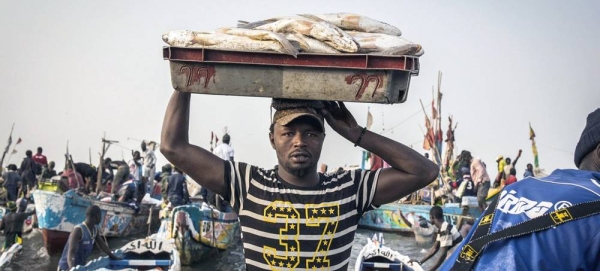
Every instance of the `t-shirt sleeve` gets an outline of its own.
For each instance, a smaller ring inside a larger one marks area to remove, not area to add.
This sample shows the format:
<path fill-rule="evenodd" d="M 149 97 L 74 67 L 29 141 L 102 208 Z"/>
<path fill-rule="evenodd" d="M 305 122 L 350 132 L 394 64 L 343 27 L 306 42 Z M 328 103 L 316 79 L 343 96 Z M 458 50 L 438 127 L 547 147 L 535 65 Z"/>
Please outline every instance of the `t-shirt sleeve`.
<path fill-rule="evenodd" d="M 368 211 L 379 207 L 372 204 L 375 195 L 375 191 L 377 186 L 378 179 L 381 169 L 373 171 L 369 170 L 359 170 L 361 169 L 352 171 L 355 184 L 357 188 L 357 192 L 356 203 L 357 209 L 359 216 Z"/>
<path fill-rule="evenodd" d="M 255 167 L 249 165 L 245 163 L 237 162 L 232 162 L 227 160 L 223 160 L 224 164 L 224 180 L 226 188 L 225 195 L 222 195 L 226 201 L 228 201 L 234 210 L 238 213 L 243 207 L 243 199 L 246 198 L 247 193 L 247 189 L 252 175 L 251 172 L 255 171 Z"/>
<path fill-rule="evenodd" d="M 440 247 L 452 247 L 453 243 L 453 239 L 458 235 L 461 234 L 457 231 L 456 227 L 453 227 L 446 223 L 445 222 L 441 230 L 438 233 L 438 235 L 436 241 L 440 241 Z"/>

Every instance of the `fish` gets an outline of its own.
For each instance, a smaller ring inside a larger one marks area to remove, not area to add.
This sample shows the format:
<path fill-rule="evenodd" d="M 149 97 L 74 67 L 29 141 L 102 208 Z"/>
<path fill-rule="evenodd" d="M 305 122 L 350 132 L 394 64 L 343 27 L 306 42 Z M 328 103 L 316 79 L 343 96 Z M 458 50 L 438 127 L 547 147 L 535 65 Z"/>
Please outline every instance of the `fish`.
<path fill-rule="evenodd" d="M 349 35 L 353 37 L 360 45 L 360 53 L 382 52 L 383 51 L 390 50 L 395 47 L 399 47 L 405 45 L 409 45 L 411 44 L 415 46 L 418 45 L 420 48 L 420 45 L 416 43 L 399 36 L 390 35 L 378 33 L 370 33 L 351 31 L 347 31 Z"/>
<path fill-rule="evenodd" d="M 285 34 L 285 38 L 289 40 L 290 42 L 298 44 L 298 49 L 302 51 L 308 53 L 325 53 L 336 54 L 340 52 L 327 44 L 318 40 L 296 33 L 289 33 Z"/>
<path fill-rule="evenodd" d="M 329 14 L 306 15 L 308 14 L 300 15 L 311 18 L 317 17 L 326 21 L 344 30 L 349 30 L 361 32 L 386 34 L 396 36 L 401 36 L 401 31 L 396 27 L 386 23 L 364 16 L 356 14 L 350 13 L 328 13 Z"/>
<path fill-rule="evenodd" d="M 226 28 L 220 28 L 215 31 L 209 32 L 204 32 L 185 30 L 176 30 L 168 32 L 162 36 L 163 41 L 172 46 L 179 47 L 202 48 L 230 50 L 247 51 L 273 51 L 291 55 L 297 57 L 298 52 L 294 46 L 286 39 L 281 34 L 263 31 L 258 31 L 250 29 Z"/>
<path fill-rule="evenodd" d="M 392 56 L 408 55 L 417 56 L 421 56 L 425 53 L 421 45 L 417 44 L 406 44 L 398 46 L 397 46 L 381 51 L 368 53 L 373 55 Z"/>
<path fill-rule="evenodd" d="M 266 30 L 279 33 L 295 33 L 310 37 L 325 43 L 335 49 L 341 52 L 352 53 L 358 52 L 360 46 L 353 38 L 340 28 L 332 24 L 325 21 L 316 21 L 312 19 L 300 16 L 288 16 L 286 17 L 282 17 L 270 19 L 266 21 L 262 21 L 250 23 L 250 24 L 259 25 L 253 29 Z"/>

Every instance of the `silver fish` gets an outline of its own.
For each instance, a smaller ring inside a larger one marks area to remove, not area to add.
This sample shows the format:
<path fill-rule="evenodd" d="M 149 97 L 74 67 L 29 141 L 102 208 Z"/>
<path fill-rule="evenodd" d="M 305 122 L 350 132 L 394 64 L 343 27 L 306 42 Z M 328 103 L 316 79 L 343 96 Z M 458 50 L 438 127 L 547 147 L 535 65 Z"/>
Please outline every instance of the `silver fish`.
<path fill-rule="evenodd" d="M 296 57 L 298 52 L 292 44 L 280 34 L 264 31 L 259 31 L 247 29 L 225 28 L 221 28 L 214 32 L 200 32 L 185 30 L 177 30 L 168 32 L 162 36 L 163 40 L 171 46 L 182 47 L 206 48 L 245 51 L 276 51 Z"/>
<path fill-rule="evenodd" d="M 350 13 L 327 13 L 329 14 L 305 15 L 300 16 L 306 16 L 311 18 L 315 16 L 331 23 L 335 25 L 344 30 L 350 30 L 362 32 L 373 33 L 379 33 L 397 36 L 401 36 L 401 32 L 398 28 L 383 22 L 372 19 L 368 17 L 356 14 Z"/>
<path fill-rule="evenodd" d="M 376 33 L 366 33 L 362 32 L 348 31 L 348 34 L 352 36 L 360 45 L 360 52 L 362 53 L 379 52 L 391 49 L 392 48 L 410 44 L 418 45 L 416 43 L 399 36 L 395 36 L 391 35 Z"/>
<path fill-rule="evenodd" d="M 285 38 L 292 42 L 294 42 L 298 44 L 302 52 L 311 53 L 324 53 L 335 54 L 340 52 L 325 43 L 315 39 L 296 33 L 289 33 L 285 34 Z"/>
<path fill-rule="evenodd" d="M 275 18 L 276 21 L 260 25 L 254 29 L 267 30 L 279 33 L 296 33 L 316 39 L 323 42 L 341 52 L 354 53 L 358 51 L 359 47 L 355 40 L 344 31 L 334 25 L 324 21 L 317 21 L 301 16 L 292 16 L 288 17 Z M 260 24 L 260 21 L 255 24 Z"/>
<path fill-rule="evenodd" d="M 402 45 L 390 48 L 382 51 L 376 52 L 371 52 L 370 54 L 374 55 L 391 56 L 410 55 L 415 56 L 421 56 L 424 54 L 424 50 L 422 49 L 421 45 L 417 44 L 404 44 L 406 45 Z"/>

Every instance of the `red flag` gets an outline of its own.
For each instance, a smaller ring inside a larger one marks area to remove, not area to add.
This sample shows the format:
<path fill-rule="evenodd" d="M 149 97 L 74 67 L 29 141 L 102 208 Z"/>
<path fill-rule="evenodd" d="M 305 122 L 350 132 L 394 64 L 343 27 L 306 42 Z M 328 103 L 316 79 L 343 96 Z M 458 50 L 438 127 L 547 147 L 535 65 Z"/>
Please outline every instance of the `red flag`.
<path fill-rule="evenodd" d="M 430 150 L 434 143 L 434 135 L 433 128 L 432 128 L 430 120 L 426 117 L 425 121 L 426 125 L 427 133 L 426 131 L 425 138 L 423 144 L 423 149 L 428 150 Z"/>
<path fill-rule="evenodd" d="M 22 142 L 22 139 L 19 137 L 16 143 L 16 145 Z"/>
<path fill-rule="evenodd" d="M 434 105 L 434 100 L 432 100 L 432 119 L 434 119 L 434 120 L 438 118 L 438 113 Z"/>

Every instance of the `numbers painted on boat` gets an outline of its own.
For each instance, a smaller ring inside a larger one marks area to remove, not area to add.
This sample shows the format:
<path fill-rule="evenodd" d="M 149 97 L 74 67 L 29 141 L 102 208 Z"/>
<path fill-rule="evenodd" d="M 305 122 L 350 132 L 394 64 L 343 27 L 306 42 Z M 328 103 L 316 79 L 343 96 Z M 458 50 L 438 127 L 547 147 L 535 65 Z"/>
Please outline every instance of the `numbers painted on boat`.
<path fill-rule="evenodd" d="M 137 240 L 130 242 L 126 249 L 125 248 L 125 252 L 135 252 L 142 253 L 146 251 L 156 252 L 160 252 L 163 251 L 164 247 L 163 241 L 149 240 Z"/>

